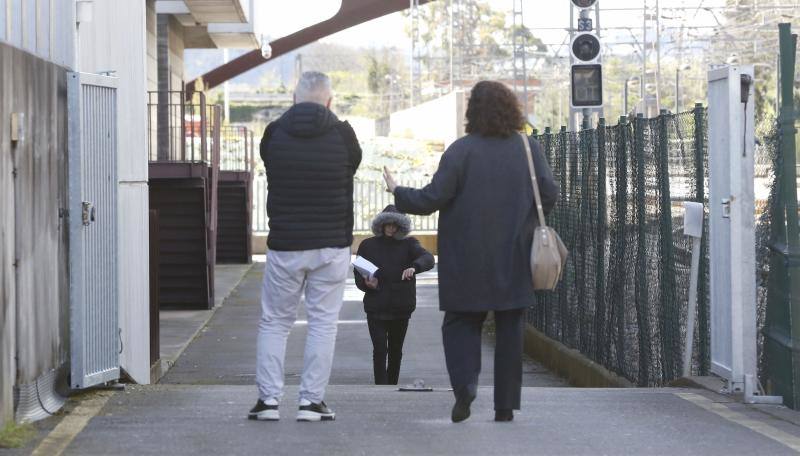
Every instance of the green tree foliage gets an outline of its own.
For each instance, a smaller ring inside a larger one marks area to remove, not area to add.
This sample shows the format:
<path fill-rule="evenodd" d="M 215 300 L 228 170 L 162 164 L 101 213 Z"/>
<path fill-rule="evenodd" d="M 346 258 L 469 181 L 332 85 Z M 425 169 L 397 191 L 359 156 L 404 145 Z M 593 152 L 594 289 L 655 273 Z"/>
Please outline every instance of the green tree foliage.
<path fill-rule="evenodd" d="M 800 17 L 800 5 L 795 2 L 787 2 L 780 0 L 727 0 L 725 9 L 721 15 L 722 26 L 716 30 L 711 42 L 710 63 L 722 63 L 729 62 L 755 65 L 755 100 L 756 120 L 769 122 L 777 116 L 776 107 L 777 88 L 778 24 L 782 22 L 796 22 L 796 18 Z"/>

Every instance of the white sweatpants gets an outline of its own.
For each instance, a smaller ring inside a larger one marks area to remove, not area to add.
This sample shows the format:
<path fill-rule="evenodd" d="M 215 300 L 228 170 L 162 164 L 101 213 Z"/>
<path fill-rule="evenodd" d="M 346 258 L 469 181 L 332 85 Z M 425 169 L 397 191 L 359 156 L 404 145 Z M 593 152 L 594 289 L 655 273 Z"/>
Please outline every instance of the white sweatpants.
<path fill-rule="evenodd" d="M 260 399 L 264 400 L 273 399 L 280 401 L 283 394 L 284 378 L 284 363 L 288 334 L 296 319 L 299 302 L 304 291 L 308 324 L 304 356 L 304 364 L 299 392 L 300 398 L 316 403 L 322 402 L 331 371 L 337 332 L 338 317 L 342 305 L 345 282 L 350 262 L 350 248 L 326 248 L 304 251 L 268 251 L 261 299 L 262 311 L 257 342 L 257 361 L 256 378 Z"/>

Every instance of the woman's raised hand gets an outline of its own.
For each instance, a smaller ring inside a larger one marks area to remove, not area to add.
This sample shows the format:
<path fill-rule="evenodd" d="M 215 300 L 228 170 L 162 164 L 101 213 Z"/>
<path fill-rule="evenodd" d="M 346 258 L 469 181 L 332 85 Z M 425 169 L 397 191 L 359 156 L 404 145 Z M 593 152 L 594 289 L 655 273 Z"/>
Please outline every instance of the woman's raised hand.
<path fill-rule="evenodd" d="M 387 191 L 393 194 L 397 185 L 391 173 L 385 165 L 383 171 L 383 177 L 386 183 Z"/>

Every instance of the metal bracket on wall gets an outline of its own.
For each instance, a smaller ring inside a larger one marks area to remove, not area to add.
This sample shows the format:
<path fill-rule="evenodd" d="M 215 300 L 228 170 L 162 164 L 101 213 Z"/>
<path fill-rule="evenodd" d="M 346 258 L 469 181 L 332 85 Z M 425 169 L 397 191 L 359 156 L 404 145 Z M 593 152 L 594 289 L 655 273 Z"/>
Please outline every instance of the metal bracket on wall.
<path fill-rule="evenodd" d="M 21 142 L 25 140 L 25 114 L 18 112 L 11 112 L 11 131 L 10 135 L 12 143 L 17 143 Z"/>
<path fill-rule="evenodd" d="M 724 198 L 721 200 L 722 210 L 722 217 L 725 218 L 730 218 L 731 210 L 731 199 L 729 198 Z"/>
<path fill-rule="evenodd" d="M 96 220 L 96 210 L 92 202 L 83 201 L 82 204 L 82 221 L 84 226 L 88 226 L 88 225 Z"/>

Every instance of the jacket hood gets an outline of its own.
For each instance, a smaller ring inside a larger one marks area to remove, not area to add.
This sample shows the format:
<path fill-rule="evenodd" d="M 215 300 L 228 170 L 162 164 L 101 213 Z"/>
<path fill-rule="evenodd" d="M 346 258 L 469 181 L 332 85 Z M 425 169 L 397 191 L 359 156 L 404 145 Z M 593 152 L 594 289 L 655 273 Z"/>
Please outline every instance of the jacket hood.
<path fill-rule="evenodd" d="M 326 107 L 322 105 L 310 102 L 294 104 L 290 109 L 283 114 L 279 121 L 282 126 L 290 135 L 298 137 L 314 137 L 323 135 L 333 127 L 339 120 L 335 114 Z"/>
<path fill-rule="evenodd" d="M 376 236 L 383 236 L 383 226 L 390 223 L 393 223 L 397 225 L 398 229 L 393 239 L 401 240 L 408 236 L 413 228 L 410 217 L 396 209 L 395 205 L 388 205 L 382 212 L 376 215 L 371 224 L 372 233 Z"/>

